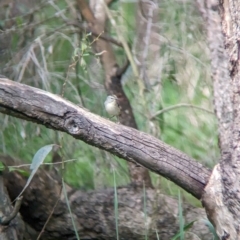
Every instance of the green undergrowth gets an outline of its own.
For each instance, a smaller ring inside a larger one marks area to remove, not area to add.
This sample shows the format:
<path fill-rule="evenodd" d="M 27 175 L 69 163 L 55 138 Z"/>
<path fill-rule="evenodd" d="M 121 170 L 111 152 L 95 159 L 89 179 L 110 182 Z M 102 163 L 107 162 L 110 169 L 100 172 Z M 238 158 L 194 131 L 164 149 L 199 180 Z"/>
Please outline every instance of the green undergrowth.
<path fill-rule="evenodd" d="M 217 124 L 213 111 L 213 99 L 208 51 L 203 28 L 203 22 L 192 1 L 184 1 L 164 0 L 159 3 L 159 13 L 158 36 L 161 40 L 159 62 L 155 63 L 160 66 L 159 71 L 160 80 L 144 91 L 144 97 L 141 96 L 139 86 L 136 79 L 134 79 L 131 66 L 123 76 L 123 86 L 132 106 L 139 130 L 146 132 L 162 140 L 168 144 L 182 151 L 211 169 L 218 161 L 219 155 L 217 144 Z M 34 53 L 39 62 L 38 67 L 31 58 L 30 62 L 40 71 L 33 77 L 27 72 L 21 82 L 37 87 L 62 96 L 62 88 L 65 83 L 64 98 L 81 105 L 100 116 L 107 117 L 103 107 L 104 101 L 107 95 L 104 89 L 104 73 L 101 66 L 100 58 L 91 49 L 92 41 L 87 33 L 82 32 L 80 42 L 78 36 L 70 27 L 58 27 L 65 23 L 58 17 L 54 18 L 55 9 L 48 4 L 36 17 L 39 21 L 49 16 L 53 18 L 36 27 L 32 42 L 40 35 L 41 40 Z M 41 126 L 0 114 L 1 129 L 0 136 L 0 151 L 29 163 L 37 150 L 43 146 L 54 143 L 62 146 L 59 154 L 65 163 L 64 176 L 66 182 L 75 188 L 92 189 L 126 185 L 130 182 L 126 162 L 112 155 L 73 138 L 64 133 L 59 133 Z M 133 18 L 135 10 L 134 2 L 122 1 L 114 1 L 112 8 L 112 13 L 129 43 L 134 45 L 136 23 Z M 151 172 L 153 184 L 163 192 L 178 198 L 179 187 L 167 180 Z M 113 46 L 120 66 L 125 62 L 126 56 L 123 49 Z M 151 118 L 156 112 L 180 104 L 188 104 L 193 106 L 175 108 L 165 112 L 153 119 Z M 195 206 L 200 206 L 199 202 L 186 192 L 182 191 L 183 198 Z M 61 9 L 67 8 L 63 0 L 54 3 Z M 111 27 L 111 36 L 118 38 L 115 29 Z M 64 15 L 71 19 L 71 12 L 68 8 Z M 20 70 L 23 59 L 13 67 Z M 115 169 L 115 182 L 112 181 L 112 169 Z M 51 163 L 52 159 L 50 154 L 45 161 Z M 194 106 L 201 107 L 202 109 L 195 108 Z M 46 51 L 41 51 L 42 46 Z"/>

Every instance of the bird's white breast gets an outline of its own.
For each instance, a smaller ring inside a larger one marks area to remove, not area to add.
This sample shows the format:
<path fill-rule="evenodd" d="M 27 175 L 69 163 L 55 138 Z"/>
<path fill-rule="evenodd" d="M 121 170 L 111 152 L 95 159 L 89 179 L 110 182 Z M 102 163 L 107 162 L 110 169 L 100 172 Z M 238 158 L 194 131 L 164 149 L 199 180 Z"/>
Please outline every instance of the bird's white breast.
<path fill-rule="evenodd" d="M 117 105 L 116 101 L 112 101 L 112 102 L 105 103 L 105 108 L 109 115 L 114 116 L 115 116 L 119 115 L 120 111 L 119 107 Z"/>

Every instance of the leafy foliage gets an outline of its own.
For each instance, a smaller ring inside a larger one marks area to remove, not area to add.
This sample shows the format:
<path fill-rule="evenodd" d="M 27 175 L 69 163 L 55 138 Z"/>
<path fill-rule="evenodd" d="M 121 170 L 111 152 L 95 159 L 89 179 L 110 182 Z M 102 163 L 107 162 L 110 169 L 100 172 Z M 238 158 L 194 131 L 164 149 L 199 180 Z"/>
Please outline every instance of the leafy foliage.
<path fill-rule="evenodd" d="M 143 93 L 146 101 L 140 102 L 140 91 L 130 67 L 123 78 L 124 89 L 133 107 L 136 120 L 140 130 L 151 134 L 184 152 L 210 167 L 214 165 L 218 159 L 219 155 L 217 144 L 217 129 L 215 117 L 209 112 L 189 107 L 180 107 L 164 112 L 153 119 L 151 118 L 157 111 L 182 103 L 194 105 L 213 111 L 212 102 L 212 91 L 208 53 L 203 30 L 202 22 L 193 2 L 189 0 L 184 1 L 164 0 L 159 2 L 159 21 L 155 23 L 158 27 L 157 37 L 161 39 L 161 45 L 159 61 L 155 63 L 159 70 L 160 81 Z M 107 117 L 103 107 L 103 103 L 106 96 L 103 83 L 104 75 L 99 58 L 91 49 L 92 40 L 90 35 L 83 31 L 79 34 L 72 26 L 66 25 L 66 19 L 71 20 L 74 15 L 73 8 L 64 1 L 60 0 L 47 4 L 43 1 L 34 13 L 34 19 L 31 23 L 34 27 L 34 33 L 26 39 L 26 45 L 20 49 L 19 36 L 26 30 L 24 25 L 27 21 L 27 16 L 23 14 L 18 17 L 16 22 L 17 28 L 12 37 L 11 50 L 12 59 L 8 59 L 9 63 L 15 70 L 8 77 L 14 80 L 40 88 L 56 94 L 62 95 L 64 85 L 64 97 L 77 104 L 82 104 L 91 111 L 102 116 Z M 5 154 L 9 154 L 30 162 L 35 150 L 42 146 L 53 142 L 62 146 L 61 157 L 65 165 L 65 181 L 73 186 L 88 189 L 127 184 L 129 180 L 125 162 L 100 150 L 78 141 L 63 133 L 59 133 L 31 123 L 1 115 L 0 120 L 1 127 L 0 138 L 0 151 Z M 132 1 L 114 1 L 111 8 L 114 17 L 128 42 L 133 46 L 135 40 L 137 23 L 135 18 L 136 2 Z M 179 188 L 167 180 L 152 174 L 152 178 L 155 186 L 172 195 L 177 197 Z M 126 56 L 123 49 L 113 46 L 120 66 L 124 63 Z M 116 169 L 116 182 L 112 182 L 111 168 Z M 115 29 L 109 27 L 111 37 L 117 37 Z M 19 59 L 13 58 L 22 50 L 25 54 Z M 184 193 L 185 197 L 194 204 L 200 204 Z M 45 162 L 52 162 L 50 155 Z"/>

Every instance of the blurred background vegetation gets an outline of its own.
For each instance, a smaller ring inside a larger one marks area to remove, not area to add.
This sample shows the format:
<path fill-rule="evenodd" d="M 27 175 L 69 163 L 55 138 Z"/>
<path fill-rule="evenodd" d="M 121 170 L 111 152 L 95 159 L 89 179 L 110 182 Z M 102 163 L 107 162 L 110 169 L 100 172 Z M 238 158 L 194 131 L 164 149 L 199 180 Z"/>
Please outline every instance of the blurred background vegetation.
<path fill-rule="evenodd" d="M 210 168 L 216 164 L 219 154 L 217 143 L 217 126 L 213 108 L 212 87 L 210 75 L 210 65 L 202 18 L 195 5 L 191 0 L 162 0 L 157 2 L 159 9 L 158 36 L 161 40 L 160 55 L 159 61 L 155 63 L 159 71 L 159 80 L 154 87 L 160 87 L 158 95 L 150 88 L 144 92 L 145 102 L 140 104 L 139 86 L 133 76 L 131 65 L 127 70 L 122 81 L 123 86 L 132 106 L 139 130 L 149 133 L 189 155 Z M 99 56 L 92 51 L 92 41 L 86 32 L 78 30 L 65 22 L 74 20 L 78 15 L 73 1 L 65 0 L 51 1 L 40 1 L 30 8 L 23 4 L 18 4 L 18 14 L 14 16 L 7 5 L 1 13 L 0 24 L 2 30 L 1 36 L 9 35 L 5 46 L 1 46 L 0 56 L 1 72 L 10 79 L 48 91 L 55 94 L 61 95 L 64 87 L 64 98 L 88 108 L 92 112 L 107 118 L 103 106 L 106 96 L 106 92 L 104 88 L 104 74 L 100 61 Z M 45 145 L 55 143 L 62 146 L 59 154 L 66 163 L 64 175 L 66 182 L 77 188 L 90 189 L 102 188 L 114 185 L 112 171 L 115 170 L 118 185 L 126 185 L 129 181 L 128 172 L 126 162 L 103 151 L 76 140 L 64 133 L 54 131 L 38 125 L 0 114 L 0 152 L 20 159 L 25 162 L 30 162 L 37 150 Z M 110 7 L 111 11 L 125 38 L 130 45 L 134 44 L 136 33 L 136 1 L 120 0 L 114 2 Z M 164 193 L 177 197 L 179 188 L 169 181 L 155 174 L 151 174 L 154 185 Z M 124 62 L 127 56 L 122 48 L 113 46 L 120 67 Z M 199 202 L 187 194 L 183 193 L 186 199 L 191 203 L 200 206 Z M 116 30 L 109 25 L 109 35 L 117 39 Z M 163 112 L 154 119 L 150 118 L 159 110 Z M 52 159 L 50 155 L 47 160 L 51 163 Z"/>

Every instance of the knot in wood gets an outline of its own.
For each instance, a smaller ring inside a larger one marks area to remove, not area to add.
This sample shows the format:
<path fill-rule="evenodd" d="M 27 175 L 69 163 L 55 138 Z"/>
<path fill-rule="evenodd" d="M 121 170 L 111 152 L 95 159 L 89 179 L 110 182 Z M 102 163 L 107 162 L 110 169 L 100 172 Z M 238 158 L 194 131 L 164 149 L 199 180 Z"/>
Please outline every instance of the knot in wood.
<path fill-rule="evenodd" d="M 229 239 L 230 235 L 230 234 L 224 231 L 224 234 L 221 238 L 221 240 L 225 240 Z"/>
<path fill-rule="evenodd" d="M 78 121 L 76 120 L 78 119 L 72 118 L 68 119 L 67 119 L 65 123 L 65 126 L 70 134 L 79 134 L 80 132 L 80 122 Z"/>

